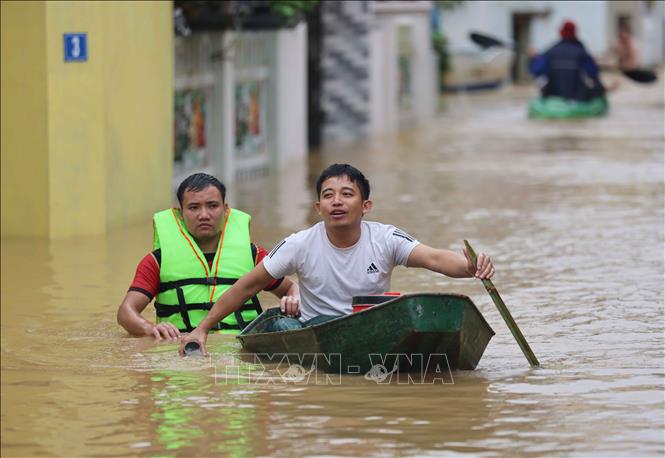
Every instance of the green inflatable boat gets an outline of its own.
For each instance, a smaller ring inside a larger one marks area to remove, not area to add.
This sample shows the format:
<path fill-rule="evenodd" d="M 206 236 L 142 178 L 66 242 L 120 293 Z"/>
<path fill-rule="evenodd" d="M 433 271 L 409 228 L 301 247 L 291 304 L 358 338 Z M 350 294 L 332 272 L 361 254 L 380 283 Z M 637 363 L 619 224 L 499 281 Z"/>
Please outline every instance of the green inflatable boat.
<path fill-rule="evenodd" d="M 608 103 L 606 97 L 599 97 L 586 101 L 567 100 L 560 97 L 553 96 L 544 98 L 540 97 L 532 100 L 529 104 L 529 118 L 559 119 L 570 119 L 602 116 L 607 113 L 608 107 Z"/>

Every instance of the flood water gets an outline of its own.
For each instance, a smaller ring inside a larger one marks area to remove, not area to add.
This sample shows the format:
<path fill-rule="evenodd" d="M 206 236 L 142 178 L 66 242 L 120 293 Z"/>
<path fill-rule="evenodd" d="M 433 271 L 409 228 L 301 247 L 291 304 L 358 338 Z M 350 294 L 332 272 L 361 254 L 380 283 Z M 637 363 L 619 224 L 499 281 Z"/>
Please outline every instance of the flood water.
<path fill-rule="evenodd" d="M 495 284 L 543 366 L 532 370 L 479 281 L 444 278 L 421 270 L 397 268 L 393 276 L 393 291 L 455 292 L 470 295 L 496 332 L 476 371 L 455 371 L 450 384 L 378 383 L 360 376 L 344 376 L 332 383 L 291 383 L 280 378 L 278 369 L 266 369 L 270 377 L 262 381 L 234 377 L 227 369 L 245 364 L 238 357 L 240 347 L 231 336 L 210 336 L 211 360 L 178 358 L 175 345 L 128 337 L 115 323 L 115 313 L 140 258 L 151 248 L 150 214 L 141 226 L 115 231 L 107 236 L 56 241 L 2 240 L 2 456 L 13 456 L 493 456 L 663 456 L 664 449 L 664 110 L 662 85 L 640 86 L 627 82 L 611 96 L 611 114 L 606 118 L 572 122 L 529 121 L 524 108 L 533 89 L 507 88 L 492 94 L 446 96 L 440 118 L 418 129 L 345 148 L 330 149 L 312 157 L 310 163 L 231 188 L 230 203 L 253 214 L 253 239 L 269 248 L 281 238 L 316 221 L 312 208 L 312 182 L 327 163 L 346 160 L 367 173 L 375 205 L 369 219 L 395 224 L 429 245 L 460 250 L 464 239 L 492 256 L 497 268 Z M 277 305 L 273 296 L 263 296 L 264 304 Z"/>

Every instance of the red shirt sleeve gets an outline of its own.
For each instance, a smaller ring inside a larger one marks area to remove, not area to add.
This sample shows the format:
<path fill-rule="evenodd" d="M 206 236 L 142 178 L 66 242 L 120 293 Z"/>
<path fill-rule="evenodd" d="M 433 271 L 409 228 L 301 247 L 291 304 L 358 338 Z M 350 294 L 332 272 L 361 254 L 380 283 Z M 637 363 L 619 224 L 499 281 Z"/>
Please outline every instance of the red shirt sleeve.
<path fill-rule="evenodd" d="M 143 293 L 151 299 L 159 292 L 160 278 L 160 267 L 152 253 L 148 253 L 138 264 L 134 278 L 129 289 L 131 291 L 137 291 Z"/>
<path fill-rule="evenodd" d="M 255 244 L 256 250 L 256 254 L 254 262 L 255 266 L 259 264 L 268 254 L 266 249 L 259 245 Z M 283 277 L 274 281 L 263 290 L 266 291 L 272 291 L 278 287 L 282 283 Z"/>

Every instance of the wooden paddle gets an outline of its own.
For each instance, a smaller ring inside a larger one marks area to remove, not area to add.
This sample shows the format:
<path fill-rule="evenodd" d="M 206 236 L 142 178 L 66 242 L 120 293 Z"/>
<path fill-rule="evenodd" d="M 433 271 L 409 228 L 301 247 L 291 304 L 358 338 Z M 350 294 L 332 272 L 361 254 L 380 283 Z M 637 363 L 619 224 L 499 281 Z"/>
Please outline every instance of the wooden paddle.
<path fill-rule="evenodd" d="M 539 362 L 534 354 L 507 307 L 501 298 L 497 290 L 490 279 L 482 279 L 483 284 L 494 302 L 506 324 L 510 330 L 521 349 L 524 355 L 532 367 L 540 366 Z M 475 252 L 467 240 L 464 240 L 466 250 L 470 258 L 474 265 L 477 263 L 477 257 Z"/>
<path fill-rule="evenodd" d="M 513 43 L 507 43 L 502 41 L 497 38 L 475 32 L 470 32 L 469 36 L 471 40 L 482 48 L 487 49 L 493 47 L 503 47 L 515 50 L 517 50 L 517 46 Z"/>
<path fill-rule="evenodd" d="M 525 51 L 516 45 L 517 44 L 504 42 L 494 37 L 475 32 L 471 32 L 469 36 L 471 40 L 482 48 L 487 49 L 491 47 L 504 47 L 519 52 L 523 52 Z M 633 69 L 631 70 L 622 70 L 622 72 L 625 76 L 634 81 L 640 83 L 649 83 L 657 81 L 657 75 L 653 71 L 646 69 Z"/>

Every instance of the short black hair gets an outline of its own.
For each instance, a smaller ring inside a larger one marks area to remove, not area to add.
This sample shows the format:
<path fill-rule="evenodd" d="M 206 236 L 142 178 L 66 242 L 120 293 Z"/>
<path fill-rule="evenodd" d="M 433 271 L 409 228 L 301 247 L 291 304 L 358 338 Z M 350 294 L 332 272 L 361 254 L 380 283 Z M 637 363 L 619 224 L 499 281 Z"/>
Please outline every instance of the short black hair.
<path fill-rule="evenodd" d="M 324 181 L 332 177 L 347 176 L 351 182 L 355 183 L 360 190 L 363 201 L 369 199 L 370 191 L 370 186 L 369 182 L 362 173 L 356 168 L 348 164 L 332 164 L 323 171 L 319 177 L 316 183 L 317 200 L 320 199 L 321 188 Z"/>
<path fill-rule="evenodd" d="M 191 191 L 198 192 L 210 186 L 216 187 L 220 192 L 223 203 L 225 200 L 226 188 L 222 182 L 213 176 L 205 173 L 195 173 L 186 178 L 179 186 L 177 192 L 177 197 L 181 207 L 182 207 L 182 200 L 185 191 Z"/>

